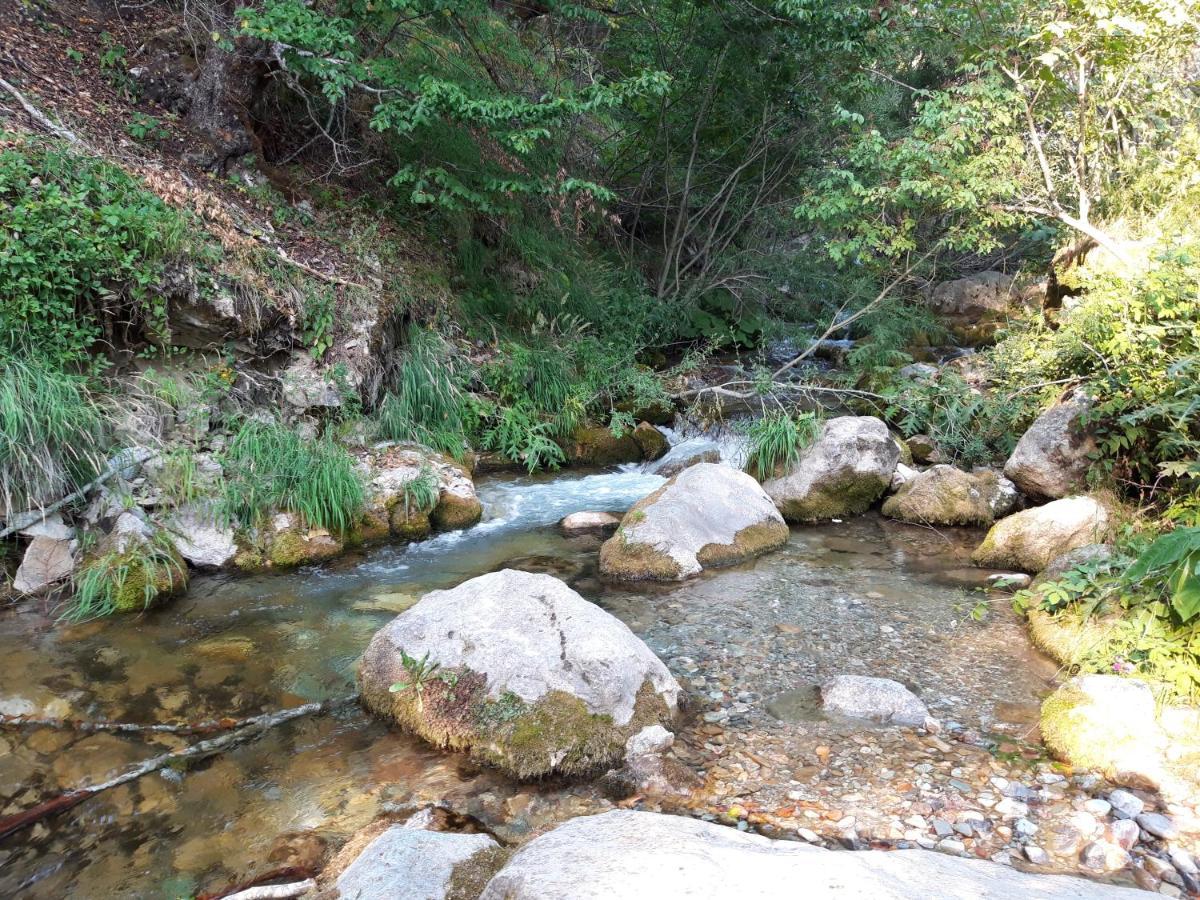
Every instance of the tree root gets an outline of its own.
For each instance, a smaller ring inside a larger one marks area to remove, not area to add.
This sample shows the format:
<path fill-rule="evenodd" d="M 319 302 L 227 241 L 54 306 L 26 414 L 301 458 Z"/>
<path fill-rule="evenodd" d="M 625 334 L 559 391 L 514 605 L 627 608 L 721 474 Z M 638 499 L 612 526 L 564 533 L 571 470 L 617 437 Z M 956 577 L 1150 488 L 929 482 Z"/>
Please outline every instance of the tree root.
<path fill-rule="evenodd" d="M 0 840 L 37 823 L 48 817 L 72 808 L 92 796 L 138 779 L 167 766 L 190 760 L 196 760 L 217 754 L 239 743 L 258 736 L 276 726 L 301 717 L 322 713 L 354 701 L 357 695 L 314 703 L 251 718 L 231 732 L 149 759 L 102 783 L 68 791 L 25 811 L 0 819 Z"/>

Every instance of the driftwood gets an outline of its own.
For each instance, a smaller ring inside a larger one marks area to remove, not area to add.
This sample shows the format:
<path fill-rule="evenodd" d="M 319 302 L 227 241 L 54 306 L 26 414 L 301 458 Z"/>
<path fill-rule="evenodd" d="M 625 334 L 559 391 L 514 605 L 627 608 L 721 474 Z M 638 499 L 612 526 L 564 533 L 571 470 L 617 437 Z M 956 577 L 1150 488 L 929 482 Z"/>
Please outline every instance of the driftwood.
<path fill-rule="evenodd" d="M 261 715 L 239 719 L 225 718 L 194 723 L 162 724 L 148 724 L 102 721 L 93 721 L 52 718 L 37 718 L 21 716 L 0 715 L 0 727 L 7 728 L 40 727 L 89 733 L 108 732 L 106 733 L 201 735 L 243 728 L 260 722 L 265 716 Z"/>
<path fill-rule="evenodd" d="M 157 451 L 143 449 L 126 456 L 122 456 L 94 480 L 43 509 L 32 510 L 11 516 L 5 528 L 0 531 L 0 540 L 39 522 L 70 503 L 82 498 L 121 471 L 132 465 L 138 465 L 155 456 Z"/>
<path fill-rule="evenodd" d="M 201 741 L 188 747 L 175 750 L 147 760 L 102 783 L 69 791 L 22 812 L 0 819 L 0 840 L 31 826 L 51 816 L 72 808 L 92 796 L 133 781 L 167 766 L 185 761 L 201 759 L 221 752 L 236 744 L 257 736 L 276 726 L 301 717 L 325 712 L 353 701 L 357 697 L 349 696 L 262 715 L 248 719 L 242 727 L 223 735 Z"/>

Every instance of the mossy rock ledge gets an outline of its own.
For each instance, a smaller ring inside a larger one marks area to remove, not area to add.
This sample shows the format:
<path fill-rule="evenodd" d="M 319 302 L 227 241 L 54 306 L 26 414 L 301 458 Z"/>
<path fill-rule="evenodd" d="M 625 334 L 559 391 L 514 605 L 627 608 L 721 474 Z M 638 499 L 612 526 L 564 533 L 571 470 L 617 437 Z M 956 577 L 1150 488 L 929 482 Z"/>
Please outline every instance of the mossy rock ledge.
<path fill-rule="evenodd" d="M 880 419 L 866 416 L 845 416 L 830 419 L 825 422 L 816 441 L 802 452 L 798 460 L 788 473 L 766 480 L 762 486 L 788 522 L 814 522 L 864 513 L 889 487 L 901 455 L 899 446 Z"/>
<path fill-rule="evenodd" d="M 1011 482 L 994 472 L 984 471 L 969 473 L 947 465 L 937 465 L 915 475 L 903 483 L 895 494 L 885 500 L 882 509 L 884 515 L 911 523 L 933 525 L 990 526 L 996 517 L 1009 510 L 1016 499 L 1016 491 Z"/>
<path fill-rule="evenodd" d="M 651 724 L 670 726 L 677 713 L 680 687 L 665 666 L 628 627 L 551 576 L 505 570 L 474 578 L 450 590 L 431 592 L 374 635 L 361 661 L 358 678 L 363 702 L 370 711 L 395 722 L 438 747 L 463 751 L 520 779 L 531 779 L 553 774 L 576 775 L 593 773 L 621 761 L 627 738 Z"/>
<path fill-rule="evenodd" d="M 1109 530 L 1110 516 L 1105 506 L 1093 497 L 1077 496 L 1057 500 L 1042 506 L 1021 511 L 1002 519 L 991 528 L 981 545 L 973 552 L 972 559 L 976 565 L 994 568 L 1012 568 L 1031 573 L 1041 572 L 1055 559 L 1072 550 L 1103 541 Z"/>
<path fill-rule="evenodd" d="M 751 559 L 787 543 L 789 528 L 761 486 L 747 474 L 722 465 L 701 462 L 682 471 L 663 486 L 634 505 L 624 517 L 616 533 L 601 547 L 600 570 L 607 576 L 628 580 L 678 580 L 700 573 L 703 569 L 735 564 Z"/>

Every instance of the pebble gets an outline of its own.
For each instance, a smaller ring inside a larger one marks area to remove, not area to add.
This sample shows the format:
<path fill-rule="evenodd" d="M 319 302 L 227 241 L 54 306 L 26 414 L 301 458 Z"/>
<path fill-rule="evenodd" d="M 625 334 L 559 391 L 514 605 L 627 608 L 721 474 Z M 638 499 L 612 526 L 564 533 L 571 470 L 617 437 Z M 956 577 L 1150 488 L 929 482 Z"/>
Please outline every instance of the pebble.
<path fill-rule="evenodd" d="M 1200 868 L 1198 868 L 1192 856 L 1185 850 L 1181 848 L 1172 848 L 1167 852 L 1175 868 L 1181 873 L 1193 876 L 1200 875 Z"/>
<path fill-rule="evenodd" d="M 996 804 L 994 808 L 995 812 L 1007 819 L 1014 819 L 1026 817 L 1029 813 L 1029 809 L 1026 803 L 1015 800 L 1009 798 L 1005 798 Z"/>
<path fill-rule="evenodd" d="M 1108 800 L 1115 815 L 1120 818 L 1132 819 L 1141 814 L 1144 808 L 1144 804 L 1142 800 L 1128 790 L 1122 789 L 1116 789 L 1109 794 Z"/>
<path fill-rule="evenodd" d="M 1101 841 L 1096 841 L 1085 846 L 1080 855 L 1080 861 L 1085 867 L 1095 871 L 1106 872 L 1117 871 L 1129 865 L 1130 861 L 1129 854 L 1121 847 Z"/>
<path fill-rule="evenodd" d="M 1031 836 L 1038 832 L 1038 826 L 1026 818 L 1019 818 L 1014 823 L 1014 830 L 1019 834 L 1026 836 Z"/>
<path fill-rule="evenodd" d="M 1171 840 L 1179 836 L 1179 832 L 1174 823 L 1169 817 L 1158 813 L 1144 813 L 1136 817 L 1136 822 L 1142 829 L 1151 835 L 1166 840 Z"/>
<path fill-rule="evenodd" d="M 1029 862 L 1035 865 L 1045 865 L 1049 863 L 1050 859 L 1049 854 L 1042 848 L 1032 844 L 1026 844 L 1023 849 L 1024 855 Z"/>

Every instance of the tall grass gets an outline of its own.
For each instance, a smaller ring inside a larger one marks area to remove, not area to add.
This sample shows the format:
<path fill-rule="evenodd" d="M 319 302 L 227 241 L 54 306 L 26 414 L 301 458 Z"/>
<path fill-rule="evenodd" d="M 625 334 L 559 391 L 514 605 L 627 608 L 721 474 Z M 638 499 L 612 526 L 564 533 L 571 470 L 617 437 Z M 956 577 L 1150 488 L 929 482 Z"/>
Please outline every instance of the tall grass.
<path fill-rule="evenodd" d="M 761 479 L 773 477 L 786 472 L 798 461 L 801 451 L 813 443 L 820 432 L 821 423 L 818 416 L 811 412 L 793 413 L 777 409 L 750 423 L 747 432 L 749 443 L 746 470 Z"/>
<path fill-rule="evenodd" d="M 80 569 L 73 578 L 73 593 L 60 619 L 73 622 L 87 621 L 109 615 L 120 609 L 134 611 L 140 601 L 141 608 L 148 608 L 165 585 L 179 585 L 186 577 L 186 568 L 166 534 L 159 533 L 144 543 L 136 542 L 123 551 L 113 550 L 96 558 Z"/>
<path fill-rule="evenodd" d="M 364 503 L 364 486 L 349 454 L 328 437 L 306 442 L 293 430 L 273 421 L 244 420 L 220 458 L 226 474 L 220 508 L 226 519 L 245 526 L 253 526 L 272 510 L 290 511 L 300 515 L 308 525 L 343 533 L 351 528 Z"/>
<path fill-rule="evenodd" d="M 465 452 L 465 435 L 467 423 L 466 399 L 456 380 L 447 344 L 436 332 L 415 327 L 410 333 L 408 350 L 377 412 L 378 431 L 383 439 L 416 442 L 461 459 Z"/>
<path fill-rule="evenodd" d="M 91 396 L 85 378 L 64 372 L 33 356 L 0 355 L 0 509 L 6 519 L 12 514 L 49 503 L 81 486 L 97 474 L 103 462 L 107 436 L 106 417 Z"/>

